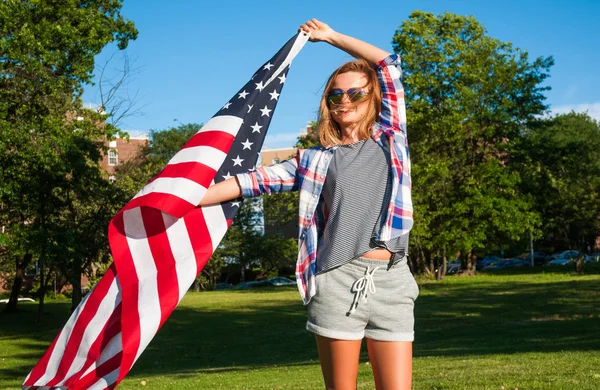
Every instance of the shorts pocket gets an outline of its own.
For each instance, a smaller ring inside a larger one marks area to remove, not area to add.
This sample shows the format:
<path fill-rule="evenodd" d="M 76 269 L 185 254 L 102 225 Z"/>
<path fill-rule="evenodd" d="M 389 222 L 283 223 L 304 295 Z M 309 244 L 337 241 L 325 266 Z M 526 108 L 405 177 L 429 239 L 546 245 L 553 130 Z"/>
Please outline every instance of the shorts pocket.
<path fill-rule="evenodd" d="M 417 282 L 416 281 L 416 280 L 412 274 L 411 272 L 410 274 L 410 278 L 412 282 L 414 293 L 413 298 L 412 296 L 413 301 L 417 299 L 420 293 L 420 290 Z"/>
<path fill-rule="evenodd" d="M 419 287 L 414 277 L 410 271 L 404 273 L 402 279 L 403 283 L 406 287 L 405 293 L 407 297 L 408 297 L 414 301 L 418 298 L 420 291 Z"/>

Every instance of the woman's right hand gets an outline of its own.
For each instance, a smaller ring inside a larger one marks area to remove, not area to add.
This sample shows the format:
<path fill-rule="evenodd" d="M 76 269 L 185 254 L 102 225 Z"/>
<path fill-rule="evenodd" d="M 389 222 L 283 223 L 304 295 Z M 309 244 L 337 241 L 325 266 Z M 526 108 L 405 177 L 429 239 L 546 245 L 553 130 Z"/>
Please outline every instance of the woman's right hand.
<path fill-rule="evenodd" d="M 334 30 L 326 24 L 314 18 L 301 25 L 298 31 L 303 31 L 311 34 L 309 40 L 313 42 L 328 41 L 334 33 Z"/>

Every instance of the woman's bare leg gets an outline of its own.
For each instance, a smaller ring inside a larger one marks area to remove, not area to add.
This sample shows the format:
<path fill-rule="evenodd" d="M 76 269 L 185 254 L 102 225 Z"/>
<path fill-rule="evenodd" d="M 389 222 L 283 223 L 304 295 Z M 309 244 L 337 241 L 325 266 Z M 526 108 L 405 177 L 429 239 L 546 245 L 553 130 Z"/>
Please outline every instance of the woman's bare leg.
<path fill-rule="evenodd" d="M 376 390 L 410 390 L 412 383 L 412 342 L 394 342 L 378 341 L 367 338 L 367 346 L 376 386 Z"/>
<path fill-rule="evenodd" d="M 362 340 L 340 340 L 323 337 L 316 335 L 316 341 L 322 370 L 326 386 L 326 389 L 345 390 L 355 390 L 358 371 L 360 349 Z"/>

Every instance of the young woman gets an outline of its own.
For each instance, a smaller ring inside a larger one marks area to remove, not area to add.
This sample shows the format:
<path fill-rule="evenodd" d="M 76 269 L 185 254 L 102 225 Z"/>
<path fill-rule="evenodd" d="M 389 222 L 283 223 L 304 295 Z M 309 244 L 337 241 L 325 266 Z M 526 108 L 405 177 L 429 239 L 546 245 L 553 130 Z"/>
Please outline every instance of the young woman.
<path fill-rule="evenodd" d="M 406 123 L 399 58 L 367 43 L 339 33 L 320 21 L 313 19 L 300 26 L 300 30 L 311 34 L 310 41 L 325 42 L 354 56 L 358 60 L 343 65 L 330 76 L 321 99 L 319 117 L 319 137 L 323 147 L 299 150 L 295 157 L 278 164 L 260 168 L 210 187 L 201 204 L 213 204 L 241 196 L 248 197 L 298 189 L 300 202 L 299 252 L 296 273 L 299 290 L 308 309 L 307 329 L 315 334 L 326 389 L 355 389 L 361 342 L 365 337 L 377 389 L 410 389 L 412 378 L 413 307 L 419 291 L 407 264 L 408 234 L 413 223 L 411 195 L 410 164 L 406 139 Z"/>

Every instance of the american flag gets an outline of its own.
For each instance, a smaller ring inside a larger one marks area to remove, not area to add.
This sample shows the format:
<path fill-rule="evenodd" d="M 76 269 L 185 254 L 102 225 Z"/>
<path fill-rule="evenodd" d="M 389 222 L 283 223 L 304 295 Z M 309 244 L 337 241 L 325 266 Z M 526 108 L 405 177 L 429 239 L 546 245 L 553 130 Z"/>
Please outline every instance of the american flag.
<path fill-rule="evenodd" d="M 254 168 L 270 122 L 292 60 L 308 40 L 308 35 L 300 33 L 285 44 L 274 57 L 261 66 L 248 82 L 186 144 L 169 162 L 165 168 L 149 183 L 114 217 L 109 226 L 109 240 L 114 262 L 99 282 L 80 304 L 44 355 L 24 381 L 22 389 L 113 389 L 119 384 L 185 294 L 220 242 L 240 206 L 239 200 L 203 207 L 197 206 L 210 185 Z"/>

